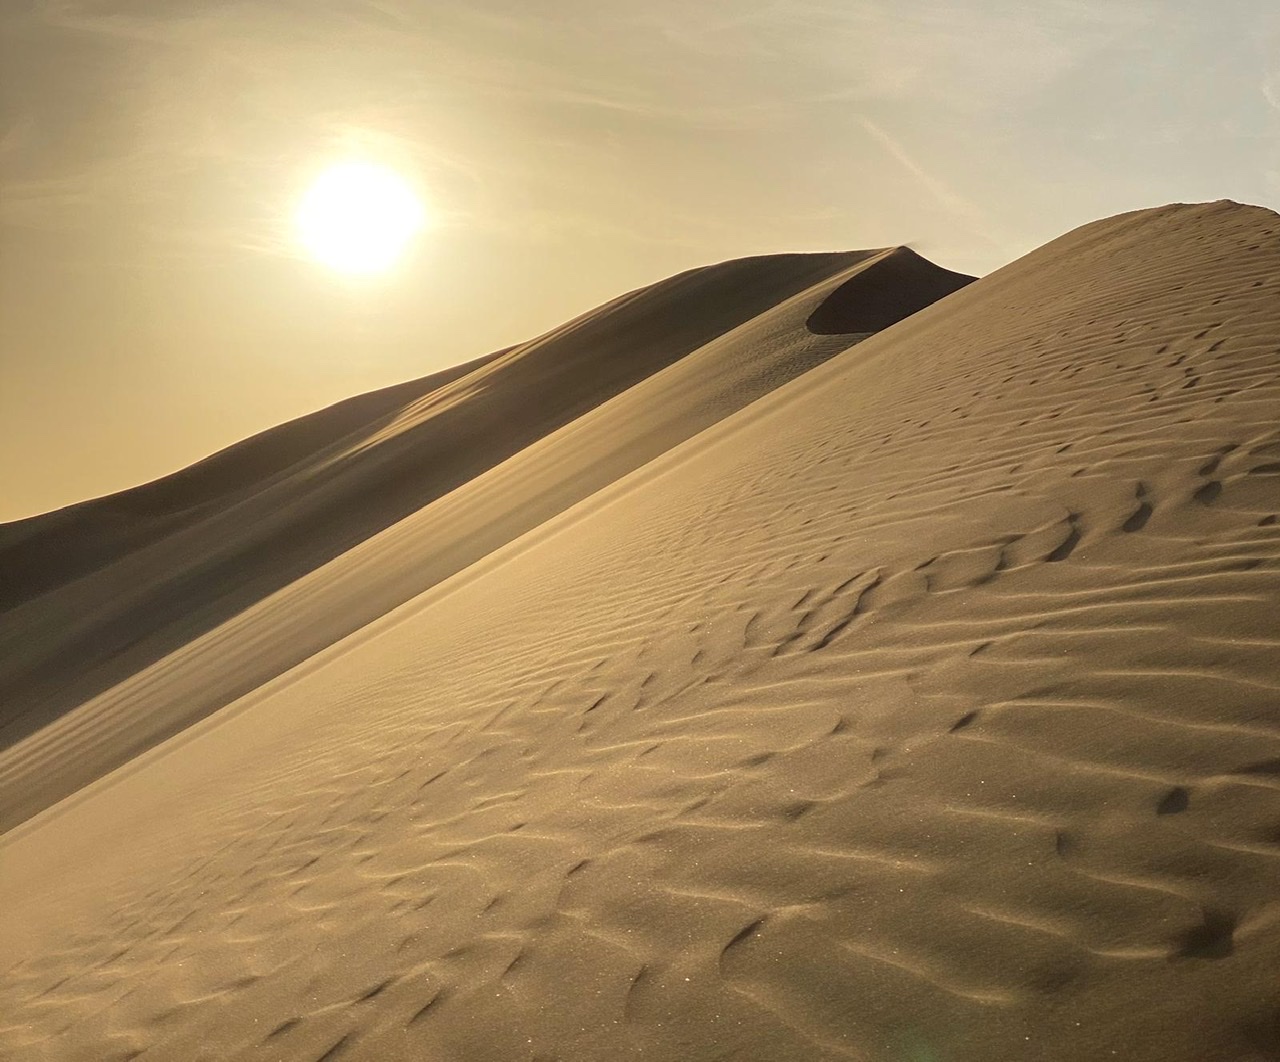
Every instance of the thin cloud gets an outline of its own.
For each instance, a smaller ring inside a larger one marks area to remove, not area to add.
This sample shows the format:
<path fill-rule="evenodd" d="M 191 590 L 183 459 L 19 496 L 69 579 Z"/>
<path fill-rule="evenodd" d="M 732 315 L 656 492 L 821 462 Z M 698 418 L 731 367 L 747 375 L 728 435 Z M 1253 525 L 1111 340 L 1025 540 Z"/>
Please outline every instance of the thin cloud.
<path fill-rule="evenodd" d="M 1259 87 L 1264 100 L 1274 109 L 1280 112 L 1280 73 L 1273 73 L 1264 77 Z"/>
<path fill-rule="evenodd" d="M 989 232 L 990 224 L 985 212 L 975 203 L 957 191 L 950 185 L 920 164 L 899 142 L 873 121 L 864 117 L 859 119 L 860 126 L 949 213 L 964 223 L 975 233 L 992 244 L 997 244 L 996 240 Z"/>

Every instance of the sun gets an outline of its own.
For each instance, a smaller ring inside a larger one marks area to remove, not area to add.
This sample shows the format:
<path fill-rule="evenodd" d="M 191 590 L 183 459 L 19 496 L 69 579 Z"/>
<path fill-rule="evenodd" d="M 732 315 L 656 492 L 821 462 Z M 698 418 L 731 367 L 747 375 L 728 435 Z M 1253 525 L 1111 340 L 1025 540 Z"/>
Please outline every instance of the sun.
<path fill-rule="evenodd" d="M 350 161 L 333 164 L 321 172 L 303 196 L 294 215 L 302 246 L 317 260 L 343 273 L 362 275 L 381 273 L 396 263 L 427 222 L 425 208 L 408 181 L 389 168 L 372 162 Z"/>

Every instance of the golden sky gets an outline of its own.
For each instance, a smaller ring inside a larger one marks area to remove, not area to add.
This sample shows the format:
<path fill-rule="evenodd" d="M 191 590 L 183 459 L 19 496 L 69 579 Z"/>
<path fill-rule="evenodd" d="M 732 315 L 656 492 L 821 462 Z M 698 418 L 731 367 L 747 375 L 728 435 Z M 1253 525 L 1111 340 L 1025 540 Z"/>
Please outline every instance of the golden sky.
<path fill-rule="evenodd" d="M 268 426 L 361 391 L 418 376 L 532 336 L 612 296 L 691 266 L 749 254 L 910 244 L 950 269 L 984 274 L 1081 222 L 1141 206 L 1224 197 L 1280 207 L 1280 6 L 1259 0 L 1026 0 L 775 0 L 688 0 L 433 3 L 425 0 L 21 0 L 0 5 L 0 517 L 15 519 L 154 478 Z M 432 222 L 401 264 L 380 277 L 344 278 L 305 255 L 291 226 L 299 198 L 326 161 L 365 157 L 395 168 L 422 190 Z"/>

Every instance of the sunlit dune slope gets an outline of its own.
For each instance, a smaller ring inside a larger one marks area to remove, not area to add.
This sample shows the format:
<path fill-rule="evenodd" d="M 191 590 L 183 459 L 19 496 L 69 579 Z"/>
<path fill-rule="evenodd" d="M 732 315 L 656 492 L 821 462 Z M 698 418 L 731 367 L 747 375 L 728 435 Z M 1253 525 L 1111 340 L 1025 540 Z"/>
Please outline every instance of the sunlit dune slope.
<path fill-rule="evenodd" d="M 169 479 L 44 519 L 50 525 L 9 550 L 10 569 L 33 586 L 46 553 L 55 572 L 114 550 L 100 568 L 11 610 L 0 621 L 0 737 L 10 752 L 0 752 L 0 828 L 6 828 L 299 661 L 848 345 L 857 336 L 814 337 L 802 324 L 834 287 L 856 305 L 858 285 L 867 286 L 861 312 L 885 323 L 969 282 L 902 249 L 818 255 L 784 255 L 735 261 L 686 273 L 612 302 L 528 344 L 448 374 L 363 397 L 265 433 Z M 344 558 L 345 551 L 438 498 L 442 503 L 393 533 L 370 574 L 369 550 Z M 916 271 L 886 284 L 875 279 L 882 269 L 894 270 L 906 254 Z M 773 339 L 743 345 L 741 338 L 764 330 Z M 264 628 L 246 609 L 279 617 Z M 534 444 L 559 429 L 561 437 L 548 449 Z M 614 397 L 606 416 L 587 415 Z M 337 570 L 311 574 L 336 557 Z M 75 717 L 46 729 L 88 700 Z M 64 743 L 75 733 L 75 755 Z"/>
<path fill-rule="evenodd" d="M 1225 202 L 1136 212 L 1086 226 L 832 358 L 676 445 L 4 838 L 0 925 L 10 958 L 0 996 L 0 1055 L 34 1059 L 887 1059 L 1191 1062 L 1280 1058 L 1280 633 L 1280 216 Z M 413 517 L 363 544 L 363 569 L 329 568 L 334 581 L 375 577 L 414 536 Z M 319 582 L 252 619 L 262 633 L 304 611 Z M 738 358 L 764 356 L 783 336 L 767 323 L 739 334 Z M 155 687 L 196 688 L 195 672 L 155 671 Z"/>

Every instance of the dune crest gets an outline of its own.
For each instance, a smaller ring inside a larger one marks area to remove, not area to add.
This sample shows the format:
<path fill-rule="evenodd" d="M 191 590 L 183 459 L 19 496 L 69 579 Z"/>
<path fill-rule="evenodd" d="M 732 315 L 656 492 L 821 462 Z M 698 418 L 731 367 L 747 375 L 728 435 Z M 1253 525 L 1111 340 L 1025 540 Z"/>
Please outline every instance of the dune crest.
<path fill-rule="evenodd" d="M 1155 1062 L 1275 1058 L 1280 1031 L 1280 708 L 1275 619 L 1280 572 L 1280 216 L 1224 202 L 1139 211 L 1085 226 L 855 345 L 804 324 L 847 277 L 837 269 L 561 428 L 263 602 L 223 646 L 244 653 L 324 599 L 353 607 L 388 569 L 401 581 L 458 520 L 473 529 L 507 489 L 525 483 L 531 499 L 600 466 L 601 485 L 439 579 L 430 574 L 418 594 L 1 839 L 9 948 L 0 1052 L 23 1058 L 559 1058 L 1076 1060 L 1115 1057 Z M 182 698 L 231 659 L 211 645 L 181 668 L 159 667 L 133 697 Z M 654 452 L 625 470 L 606 445 L 622 426 Z M 694 392 L 676 416 L 708 418 L 695 434 L 662 423 L 663 401 Z M 772 357 L 813 362 L 772 388 Z M 49 726 L 48 764 L 78 738 Z M 717 416 L 746 378 L 756 399 Z M 104 706 L 96 717 L 108 734 L 122 719 Z"/>

